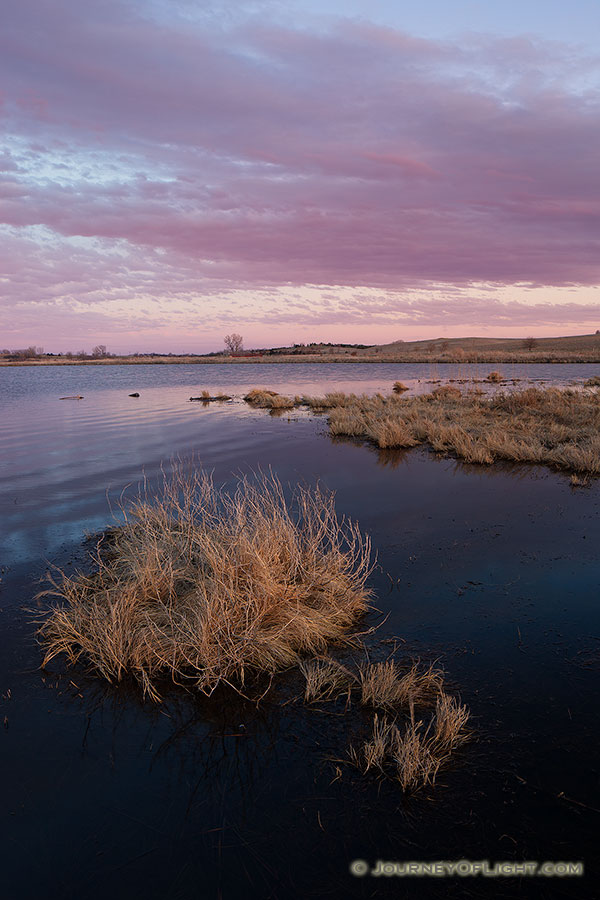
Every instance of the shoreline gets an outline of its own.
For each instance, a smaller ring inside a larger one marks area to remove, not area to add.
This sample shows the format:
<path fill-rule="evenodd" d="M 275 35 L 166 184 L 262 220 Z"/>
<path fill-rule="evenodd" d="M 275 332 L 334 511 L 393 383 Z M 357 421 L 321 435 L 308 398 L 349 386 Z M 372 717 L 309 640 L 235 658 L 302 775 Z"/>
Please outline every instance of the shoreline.
<path fill-rule="evenodd" d="M 463 358 L 444 356 L 415 355 L 391 356 L 331 356 L 287 355 L 236 358 L 180 357 L 117 357 L 106 359 L 60 359 L 0 360 L 0 367 L 90 366 L 137 365 L 216 365 L 299 364 L 395 364 L 399 365 L 416 364 L 480 365 L 538 364 L 600 364 L 600 350 L 592 354 L 575 353 L 571 354 L 527 353 L 527 355 L 495 354 L 470 355 Z"/>

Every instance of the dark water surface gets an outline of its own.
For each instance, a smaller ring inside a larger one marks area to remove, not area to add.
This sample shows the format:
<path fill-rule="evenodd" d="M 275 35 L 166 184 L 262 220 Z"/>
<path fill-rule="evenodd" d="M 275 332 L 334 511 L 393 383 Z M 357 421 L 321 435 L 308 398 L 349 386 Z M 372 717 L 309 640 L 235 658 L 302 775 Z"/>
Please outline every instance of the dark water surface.
<path fill-rule="evenodd" d="M 385 452 L 328 437 L 325 419 L 300 413 L 275 418 L 240 403 L 206 407 L 187 400 L 204 388 L 241 395 L 253 385 L 294 393 L 321 393 L 325 390 L 387 391 L 396 378 L 418 387 L 438 378 L 472 377 L 472 367 L 369 365 L 297 366 L 163 366 L 0 370 L 0 620 L 3 650 L 0 654 L 1 898 L 154 898 L 446 897 L 597 897 L 597 831 L 600 818 L 598 675 L 600 664 L 599 484 L 573 490 L 567 477 L 538 467 L 471 467 L 421 451 Z M 259 708 L 226 693 L 205 700 L 171 691 L 160 706 L 143 703 L 131 684 L 108 690 L 79 669 L 42 672 L 31 613 L 38 581 L 51 563 L 71 570 L 86 563 L 84 535 L 112 524 L 111 512 L 125 484 L 134 492 L 144 471 L 152 486 L 161 465 L 176 456 L 198 459 L 225 484 L 234 472 L 271 467 L 284 482 L 320 482 L 336 492 L 337 510 L 356 518 L 377 549 L 380 567 L 372 578 L 381 629 L 367 639 L 374 658 L 386 658 L 396 639 L 400 654 L 438 660 L 472 712 L 476 737 L 440 775 L 435 789 L 404 800 L 395 784 L 360 777 L 345 764 L 337 781 L 335 760 L 345 755 L 350 736 L 369 726 L 368 716 L 332 714 L 288 702 L 298 686 L 290 675 Z M 355 860 L 584 861 L 586 878 L 478 879 L 352 878 L 347 867 Z M 566 383 L 596 374 L 589 366 L 501 367 L 507 376 Z M 59 401 L 60 396 L 83 393 L 83 401 Z"/>

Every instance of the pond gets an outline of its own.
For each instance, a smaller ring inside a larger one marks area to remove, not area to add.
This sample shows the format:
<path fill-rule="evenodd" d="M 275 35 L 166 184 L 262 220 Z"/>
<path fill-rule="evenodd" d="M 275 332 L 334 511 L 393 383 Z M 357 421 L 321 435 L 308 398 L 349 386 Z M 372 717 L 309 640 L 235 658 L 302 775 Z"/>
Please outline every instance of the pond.
<path fill-rule="evenodd" d="M 280 898 L 397 896 L 593 897 L 600 786 L 597 757 L 600 722 L 597 699 L 600 646 L 599 483 L 574 490 L 567 477 L 540 467 L 470 466 L 420 450 L 387 452 L 328 436 L 326 418 L 297 411 L 276 418 L 239 400 L 249 387 L 264 386 L 292 394 L 332 390 L 389 391 L 394 379 L 427 391 L 434 380 L 484 378 L 491 367 L 293 364 L 238 366 L 135 366 L 0 369 L 0 474 L 1 616 L 0 692 L 4 894 L 8 897 Z M 258 706 L 226 693 L 203 699 L 173 689 L 159 706 L 144 701 L 131 683 L 108 689 L 81 668 L 68 669 L 58 662 L 43 673 L 34 619 L 49 601 L 34 599 L 46 570 L 56 565 L 68 572 L 87 565 L 86 537 L 119 520 L 119 497 L 134 495 L 143 476 L 151 486 L 176 457 L 211 470 L 217 483 L 231 486 L 234 473 L 271 469 L 285 484 L 318 483 L 335 492 L 338 513 L 352 517 L 372 539 L 379 561 L 371 580 L 376 604 L 365 625 L 379 627 L 365 638 L 373 659 L 384 659 L 395 649 L 399 658 L 437 660 L 471 712 L 475 737 L 439 775 L 436 786 L 405 799 L 395 783 L 362 776 L 347 764 L 348 718 L 295 704 L 293 674 Z M 585 878 L 494 878 L 440 878 L 352 877 L 348 865 L 357 858 L 374 867 L 377 860 L 584 861 Z M 507 377 L 567 384 L 596 374 L 593 366 L 501 366 Z M 233 393 L 234 403 L 207 406 L 188 402 L 203 389 Z M 58 398 L 82 393 L 81 401 Z"/>

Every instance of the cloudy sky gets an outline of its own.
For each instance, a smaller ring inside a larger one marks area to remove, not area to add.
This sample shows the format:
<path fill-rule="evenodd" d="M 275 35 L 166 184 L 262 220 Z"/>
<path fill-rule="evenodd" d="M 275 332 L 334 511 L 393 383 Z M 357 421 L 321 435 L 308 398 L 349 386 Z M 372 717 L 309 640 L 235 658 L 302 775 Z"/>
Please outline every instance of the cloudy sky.
<path fill-rule="evenodd" d="M 376 343 L 436 336 L 588 333 L 600 327 L 599 52 L 600 5 L 594 0 L 421 1 L 375 0 L 21 0 L 4 6 L 0 34 L 0 348 L 39 344 L 52 351 L 86 349 L 101 341 L 114 351 L 203 351 L 221 349 L 226 332 L 241 331 L 247 347 L 318 340 Z"/>

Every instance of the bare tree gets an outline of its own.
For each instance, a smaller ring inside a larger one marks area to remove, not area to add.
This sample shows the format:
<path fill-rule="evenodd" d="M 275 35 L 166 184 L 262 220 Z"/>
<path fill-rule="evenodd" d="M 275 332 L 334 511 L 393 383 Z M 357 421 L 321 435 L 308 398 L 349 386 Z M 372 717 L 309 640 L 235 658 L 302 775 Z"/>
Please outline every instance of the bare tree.
<path fill-rule="evenodd" d="M 238 352 L 243 349 L 243 340 L 242 335 L 237 333 L 233 333 L 225 336 L 224 341 L 226 349 L 229 353 L 233 353 Z"/>
<path fill-rule="evenodd" d="M 107 354 L 107 350 L 106 345 L 96 345 L 92 350 L 92 358 L 104 358 Z"/>
<path fill-rule="evenodd" d="M 535 337 L 529 336 L 524 339 L 523 344 L 524 348 L 530 351 L 534 349 L 537 345 L 537 341 Z"/>
<path fill-rule="evenodd" d="M 20 359 L 27 359 L 36 358 L 38 355 L 38 349 L 43 352 L 42 348 L 37 348 L 34 346 L 30 346 L 30 347 L 22 349 L 13 350 L 11 354 L 16 356 Z"/>

